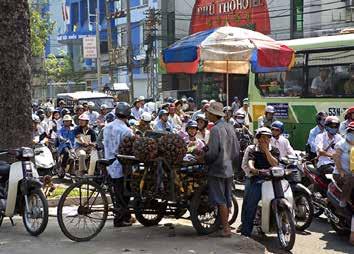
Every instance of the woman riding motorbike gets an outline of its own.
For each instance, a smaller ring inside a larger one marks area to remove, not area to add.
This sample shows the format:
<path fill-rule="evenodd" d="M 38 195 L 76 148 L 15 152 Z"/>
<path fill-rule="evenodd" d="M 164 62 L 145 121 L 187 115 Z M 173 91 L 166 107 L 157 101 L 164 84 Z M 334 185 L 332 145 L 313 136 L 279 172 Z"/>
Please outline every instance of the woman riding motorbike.
<path fill-rule="evenodd" d="M 336 166 L 333 173 L 333 177 L 339 186 L 342 190 L 342 193 L 340 202 L 340 206 L 345 209 L 348 204 L 347 202 L 350 201 L 354 185 L 354 180 L 353 167 L 351 170 L 350 164 L 351 154 L 354 147 L 354 120 L 348 126 L 343 140 L 339 143 L 336 146 L 335 162 Z M 350 239 L 350 243 L 354 246 L 354 222 L 352 218 L 352 223 Z"/>

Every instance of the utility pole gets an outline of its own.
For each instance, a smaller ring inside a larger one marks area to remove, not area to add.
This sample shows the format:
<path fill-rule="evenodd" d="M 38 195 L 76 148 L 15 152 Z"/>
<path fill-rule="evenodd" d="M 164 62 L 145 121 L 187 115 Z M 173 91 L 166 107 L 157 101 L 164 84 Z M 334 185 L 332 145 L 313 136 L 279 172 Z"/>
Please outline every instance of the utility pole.
<path fill-rule="evenodd" d="M 100 40 L 99 23 L 100 19 L 99 14 L 99 1 L 97 1 L 96 14 L 96 43 L 97 57 L 96 61 L 97 67 L 97 84 L 99 90 L 101 87 L 101 70 L 100 53 Z"/>
<path fill-rule="evenodd" d="M 107 33 L 108 45 L 108 49 L 109 55 L 113 54 L 112 53 L 113 46 L 112 37 L 112 26 L 111 28 L 112 19 L 110 9 L 110 3 L 112 3 L 108 0 L 106 0 L 105 6 L 107 23 Z M 113 65 L 111 57 L 110 57 L 109 64 L 109 75 L 110 83 L 113 84 L 114 84 L 113 68 L 112 64 Z"/>
<path fill-rule="evenodd" d="M 133 58 L 132 46 L 131 29 L 131 15 L 130 4 L 130 0 L 127 0 L 126 3 L 127 8 L 126 12 L 127 16 L 127 22 L 126 26 L 127 32 L 127 66 L 129 79 L 130 87 L 130 99 L 132 103 L 134 99 L 134 90 L 133 71 L 133 66 L 132 62 Z"/>

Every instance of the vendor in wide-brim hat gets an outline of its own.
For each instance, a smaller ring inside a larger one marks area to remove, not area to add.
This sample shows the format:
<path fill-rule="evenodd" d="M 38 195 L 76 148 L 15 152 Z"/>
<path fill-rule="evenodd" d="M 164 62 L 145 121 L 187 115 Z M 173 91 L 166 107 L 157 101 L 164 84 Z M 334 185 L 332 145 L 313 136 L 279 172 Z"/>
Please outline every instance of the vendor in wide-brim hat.
<path fill-rule="evenodd" d="M 132 114 L 136 120 L 140 120 L 141 116 L 144 111 L 143 109 L 145 98 L 143 96 L 139 96 L 133 103 L 133 107 L 131 111 Z"/>

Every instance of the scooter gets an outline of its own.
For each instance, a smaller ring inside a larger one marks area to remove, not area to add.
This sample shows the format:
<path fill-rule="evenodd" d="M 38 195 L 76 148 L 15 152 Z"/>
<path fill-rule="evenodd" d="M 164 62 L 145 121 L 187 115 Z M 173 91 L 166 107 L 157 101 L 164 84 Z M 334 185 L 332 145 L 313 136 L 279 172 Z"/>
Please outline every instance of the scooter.
<path fill-rule="evenodd" d="M 289 156 L 281 159 L 281 163 L 286 167 L 286 169 L 293 172 L 285 178 L 289 183 L 291 187 L 294 197 L 295 220 L 296 224 L 296 229 L 300 231 L 304 231 L 306 229 L 311 225 L 313 218 L 314 214 L 314 210 L 312 198 L 312 194 L 309 189 L 302 184 L 302 179 L 301 172 L 300 168 L 302 163 L 301 158 L 302 157 L 298 156 Z"/>
<path fill-rule="evenodd" d="M 56 166 L 51 150 L 44 144 L 40 143 L 36 143 L 34 147 L 35 159 L 35 164 L 38 172 L 40 176 L 45 176 L 47 175 L 52 176 L 56 174 L 55 166 Z"/>
<path fill-rule="evenodd" d="M 271 233 L 277 233 L 279 242 L 282 249 L 289 251 L 293 248 L 295 241 L 296 234 L 295 227 L 295 219 L 293 213 L 293 208 L 294 200 L 292 191 L 290 185 L 285 178 L 292 172 L 281 167 L 272 167 L 274 168 L 259 171 L 259 176 L 265 180 L 262 186 L 262 193 L 261 208 L 257 214 L 255 221 L 260 223 L 260 225 L 255 225 L 257 230 L 266 234 Z"/>
<path fill-rule="evenodd" d="M 324 211 L 333 229 L 340 235 L 349 235 L 351 230 L 351 226 L 354 222 L 354 201 L 353 203 L 354 195 L 354 190 L 352 194 L 351 202 L 348 202 L 346 208 L 342 208 L 339 206 L 340 198 L 342 191 L 336 183 L 334 179 L 333 180 L 333 175 L 326 175 L 326 177 L 332 181 L 328 186 L 327 196 L 328 202 L 326 210 Z M 339 210 L 342 209 L 342 212 Z"/>
<path fill-rule="evenodd" d="M 4 218 L 5 217 L 9 217 L 13 226 L 14 224 L 12 218 L 13 216 L 18 215 L 22 216 L 24 225 L 26 229 L 31 235 L 36 236 L 40 235 L 46 228 L 48 221 L 48 203 L 41 189 L 42 185 L 39 179 L 39 175 L 34 165 L 31 161 L 34 156 L 34 152 L 32 148 L 23 147 L 15 150 L 0 150 L 0 155 L 10 155 L 15 156 L 18 161 L 13 163 L 11 165 L 4 161 L 0 162 L 0 227 Z"/>
<path fill-rule="evenodd" d="M 63 179 L 68 173 L 68 176 L 75 175 L 76 175 L 77 167 L 77 161 L 78 159 L 76 154 L 69 140 L 68 139 L 60 138 L 59 137 L 59 141 L 61 144 L 65 144 L 65 145 L 69 150 L 69 156 L 66 167 L 62 167 L 63 155 L 64 154 L 60 154 L 58 157 L 57 166 L 57 174 L 60 179 Z"/>

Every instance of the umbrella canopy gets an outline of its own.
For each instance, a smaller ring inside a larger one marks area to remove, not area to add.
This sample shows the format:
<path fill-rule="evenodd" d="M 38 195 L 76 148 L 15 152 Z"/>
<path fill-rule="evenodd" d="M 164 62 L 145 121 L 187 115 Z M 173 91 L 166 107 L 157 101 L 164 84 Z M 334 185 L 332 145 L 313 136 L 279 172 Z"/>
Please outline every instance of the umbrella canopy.
<path fill-rule="evenodd" d="M 247 74 L 250 68 L 255 73 L 282 71 L 287 70 L 293 66 L 295 57 L 295 52 L 290 48 L 277 42 L 271 38 L 258 32 L 253 31 L 236 27 L 226 26 L 197 33 L 183 38 L 164 50 L 163 49 L 161 67 L 168 73 L 185 73 L 194 74 L 198 72 L 230 73 L 237 74 Z"/>

